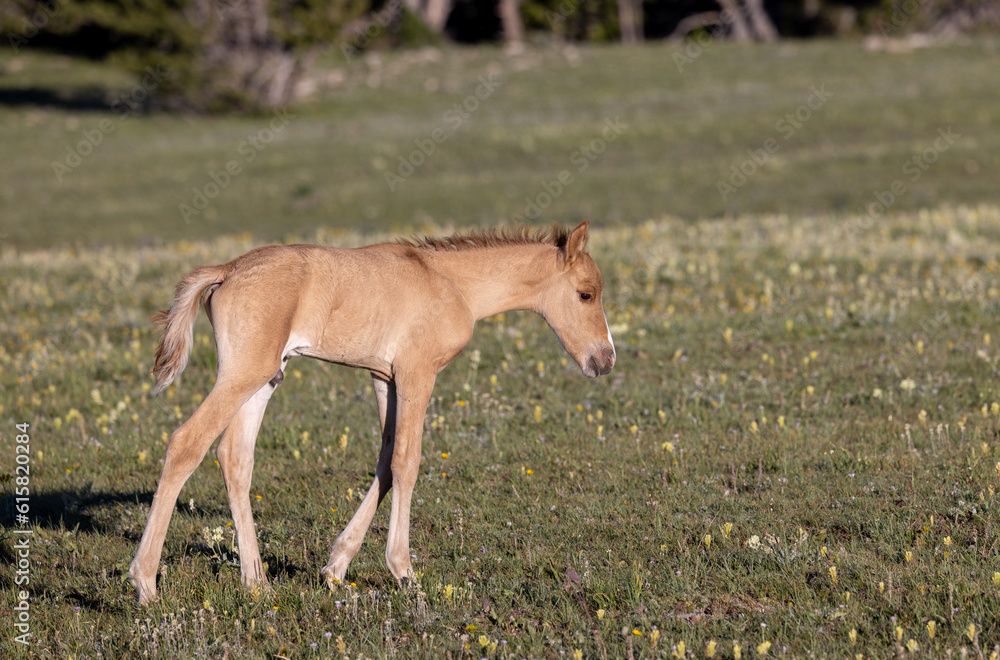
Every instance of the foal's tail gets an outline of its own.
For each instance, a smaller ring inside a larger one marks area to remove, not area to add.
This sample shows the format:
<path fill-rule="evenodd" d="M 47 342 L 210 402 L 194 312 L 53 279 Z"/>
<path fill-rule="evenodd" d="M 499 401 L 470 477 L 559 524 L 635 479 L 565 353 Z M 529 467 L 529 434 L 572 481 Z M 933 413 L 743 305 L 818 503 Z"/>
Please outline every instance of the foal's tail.
<path fill-rule="evenodd" d="M 180 280 L 176 286 L 174 303 L 169 310 L 160 310 L 153 316 L 153 322 L 164 330 L 156 353 L 155 362 L 152 372 L 157 382 L 153 390 L 155 395 L 168 386 L 186 367 L 193 342 L 193 328 L 199 305 L 205 291 L 211 286 L 221 284 L 228 269 L 226 265 L 201 267 L 189 273 Z"/>

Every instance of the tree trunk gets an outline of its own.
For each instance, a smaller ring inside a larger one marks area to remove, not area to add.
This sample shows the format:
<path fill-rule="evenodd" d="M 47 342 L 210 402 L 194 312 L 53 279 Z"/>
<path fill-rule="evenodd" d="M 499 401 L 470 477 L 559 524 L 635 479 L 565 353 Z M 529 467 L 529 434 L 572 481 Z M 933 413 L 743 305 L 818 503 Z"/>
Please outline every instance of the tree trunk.
<path fill-rule="evenodd" d="M 719 4 L 723 9 L 722 21 L 724 25 L 728 26 L 732 41 L 739 43 L 745 43 L 752 40 L 751 32 L 742 13 L 741 8 L 736 0 L 718 0 Z"/>
<path fill-rule="evenodd" d="M 520 13 L 520 0 L 500 0 L 500 12 L 503 28 L 504 40 L 509 45 L 519 45 L 524 43 L 524 28 Z"/>
<path fill-rule="evenodd" d="M 618 0 L 618 8 L 621 37 L 623 43 L 637 43 L 643 41 L 643 19 L 642 0 Z"/>
<path fill-rule="evenodd" d="M 440 34 L 443 30 L 452 7 L 452 0 L 404 0 L 404 5 L 434 32 Z"/>
<path fill-rule="evenodd" d="M 446 23 L 450 12 L 452 4 L 451 0 L 426 0 L 424 19 L 427 24 L 434 32 L 439 34 L 443 32 Z"/>
<path fill-rule="evenodd" d="M 746 5 L 752 26 L 758 40 L 768 42 L 772 42 L 778 40 L 778 33 L 772 22 L 766 12 L 763 5 L 763 0 L 746 0 Z"/>
<path fill-rule="evenodd" d="M 217 0 L 200 0 L 191 6 L 188 17 L 194 24 L 203 26 L 202 56 L 199 68 L 204 81 L 189 102 L 210 108 L 215 103 L 236 103 L 261 109 L 274 109 L 286 106 L 294 100 L 296 86 L 314 59 L 316 53 L 307 51 L 296 51 L 275 40 L 270 30 L 267 0 Z"/>

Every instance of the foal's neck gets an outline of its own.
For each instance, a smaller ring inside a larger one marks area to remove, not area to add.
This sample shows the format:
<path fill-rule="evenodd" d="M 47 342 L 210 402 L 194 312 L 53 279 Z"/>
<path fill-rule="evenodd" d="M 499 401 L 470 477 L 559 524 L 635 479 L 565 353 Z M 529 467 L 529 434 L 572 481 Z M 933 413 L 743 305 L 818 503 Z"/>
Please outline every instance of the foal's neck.
<path fill-rule="evenodd" d="M 555 246 L 542 244 L 527 244 L 452 251 L 435 251 L 428 259 L 438 271 L 450 279 L 462 293 L 477 320 L 503 312 L 515 310 L 539 311 L 542 282 L 553 274 L 557 259 Z"/>

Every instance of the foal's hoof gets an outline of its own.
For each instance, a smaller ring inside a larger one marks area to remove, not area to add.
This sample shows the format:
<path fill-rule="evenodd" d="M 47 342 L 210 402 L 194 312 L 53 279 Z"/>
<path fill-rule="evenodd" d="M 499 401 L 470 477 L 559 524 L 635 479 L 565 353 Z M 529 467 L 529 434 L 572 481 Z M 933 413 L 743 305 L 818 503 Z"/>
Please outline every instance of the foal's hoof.
<path fill-rule="evenodd" d="M 321 569 L 321 575 L 327 587 L 332 591 L 336 591 L 339 586 L 344 583 L 341 579 L 336 577 L 333 570 L 328 568 Z"/>
<path fill-rule="evenodd" d="M 420 581 L 414 576 L 405 576 L 396 580 L 399 591 L 410 594 L 419 593 L 422 589 Z"/>
<path fill-rule="evenodd" d="M 149 604 L 159 599 L 155 584 L 155 577 L 151 580 L 145 580 L 132 578 L 133 586 L 135 587 L 139 605 L 144 606 Z"/>

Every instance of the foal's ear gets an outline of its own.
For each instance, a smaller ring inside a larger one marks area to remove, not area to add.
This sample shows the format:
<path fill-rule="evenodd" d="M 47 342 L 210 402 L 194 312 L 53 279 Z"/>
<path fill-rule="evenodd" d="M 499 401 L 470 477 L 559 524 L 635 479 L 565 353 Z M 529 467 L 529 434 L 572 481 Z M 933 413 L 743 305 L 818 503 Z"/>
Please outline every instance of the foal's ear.
<path fill-rule="evenodd" d="M 589 221 L 583 221 L 574 229 L 570 233 L 567 239 L 563 254 L 564 264 L 567 267 L 571 266 L 577 258 L 584 254 L 588 237 L 588 231 Z"/>

